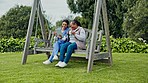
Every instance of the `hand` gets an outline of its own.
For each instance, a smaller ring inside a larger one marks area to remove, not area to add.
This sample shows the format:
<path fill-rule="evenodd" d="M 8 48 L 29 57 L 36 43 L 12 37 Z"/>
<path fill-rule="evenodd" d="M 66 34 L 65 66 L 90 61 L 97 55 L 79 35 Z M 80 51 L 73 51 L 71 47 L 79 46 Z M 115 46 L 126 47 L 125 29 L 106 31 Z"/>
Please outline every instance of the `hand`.
<path fill-rule="evenodd" d="M 58 38 L 61 39 L 62 39 L 62 35 L 58 35 Z"/>
<path fill-rule="evenodd" d="M 75 32 L 71 32 L 71 34 L 75 35 Z"/>
<path fill-rule="evenodd" d="M 54 32 L 54 35 L 57 35 L 57 32 Z"/>
<path fill-rule="evenodd" d="M 65 29 L 65 27 L 62 27 L 62 31 L 66 30 Z"/>

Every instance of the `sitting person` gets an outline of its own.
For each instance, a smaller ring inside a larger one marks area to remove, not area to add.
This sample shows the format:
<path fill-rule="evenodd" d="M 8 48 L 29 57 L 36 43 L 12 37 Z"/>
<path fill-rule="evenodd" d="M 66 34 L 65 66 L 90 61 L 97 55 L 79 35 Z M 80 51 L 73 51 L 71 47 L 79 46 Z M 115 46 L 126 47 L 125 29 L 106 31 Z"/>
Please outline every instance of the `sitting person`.
<path fill-rule="evenodd" d="M 71 56 L 74 51 L 74 50 L 79 49 L 86 49 L 85 44 L 86 35 L 85 34 L 85 30 L 81 27 L 79 26 L 81 26 L 79 22 L 77 20 L 73 20 L 70 24 L 71 30 L 69 32 L 69 42 L 67 42 L 63 44 L 62 45 L 60 49 L 60 60 L 55 66 L 63 67 L 67 66 L 68 63 L 71 57 Z M 66 57 L 65 55 L 66 52 Z"/>
<path fill-rule="evenodd" d="M 57 56 L 60 49 L 61 45 L 68 41 L 68 34 L 67 34 L 69 30 L 68 24 L 69 26 L 69 21 L 67 20 L 63 20 L 62 23 L 62 28 L 61 29 L 62 35 L 56 35 L 59 33 L 54 32 L 55 38 L 54 36 L 55 42 L 53 46 L 53 49 L 52 54 L 49 59 L 43 62 L 43 64 L 49 64 L 53 62 L 53 60 L 58 60 L 58 56 Z"/>

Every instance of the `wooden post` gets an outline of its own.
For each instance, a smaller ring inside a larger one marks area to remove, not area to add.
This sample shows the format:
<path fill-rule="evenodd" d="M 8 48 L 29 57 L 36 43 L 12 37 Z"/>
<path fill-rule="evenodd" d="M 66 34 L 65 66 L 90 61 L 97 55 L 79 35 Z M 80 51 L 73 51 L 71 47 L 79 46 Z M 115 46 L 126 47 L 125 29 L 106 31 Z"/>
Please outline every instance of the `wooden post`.
<path fill-rule="evenodd" d="M 41 3 L 39 1 L 39 8 L 38 6 L 39 10 L 38 8 L 39 20 L 41 28 L 42 35 L 43 39 L 47 39 L 45 28 L 44 24 L 44 20 L 41 8 Z"/>
<path fill-rule="evenodd" d="M 93 24 L 92 35 L 90 48 L 89 59 L 88 61 L 87 72 L 90 72 L 92 69 L 94 57 L 94 52 L 96 44 L 96 35 L 98 30 L 99 18 L 101 10 L 102 2 L 102 0 L 97 0 L 97 4 L 95 16 L 93 22 L 94 20 Z"/>
<path fill-rule="evenodd" d="M 29 49 L 30 41 L 31 36 L 34 22 L 36 11 L 39 0 L 34 0 L 31 12 L 30 17 L 28 28 L 27 33 L 25 44 L 22 58 L 22 64 L 25 64 L 26 62 Z"/>
<path fill-rule="evenodd" d="M 106 1 L 107 0 L 103 0 L 102 8 L 103 18 L 105 31 L 106 38 L 106 42 L 109 55 L 109 60 L 111 66 L 112 64 L 112 55 L 110 41 L 109 28 L 109 24 L 107 14 Z"/>

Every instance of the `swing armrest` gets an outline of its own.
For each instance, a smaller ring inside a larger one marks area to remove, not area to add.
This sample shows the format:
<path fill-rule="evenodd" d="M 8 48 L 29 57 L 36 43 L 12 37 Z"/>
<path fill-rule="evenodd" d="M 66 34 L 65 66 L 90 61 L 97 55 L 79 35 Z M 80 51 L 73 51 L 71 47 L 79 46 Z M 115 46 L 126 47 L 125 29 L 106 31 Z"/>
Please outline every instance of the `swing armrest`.
<path fill-rule="evenodd" d="M 35 38 L 35 42 L 41 43 L 40 42 L 50 43 L 50 40 L 44 39 Z"/>
<path fill-rule="evenodd" d="M 35 42 L 34 48 L 37 48 L 40 43 L 43 43 L 43 45 L 42 46 L 45 47 L 45 43 L 49 45 L 50 44 L 50 40 L 47 40 L 47 39 L 39 39 L 39 38 L 36 38 L 34 40 Z M 44 45 L 44 46 L 43 45 Z"/>

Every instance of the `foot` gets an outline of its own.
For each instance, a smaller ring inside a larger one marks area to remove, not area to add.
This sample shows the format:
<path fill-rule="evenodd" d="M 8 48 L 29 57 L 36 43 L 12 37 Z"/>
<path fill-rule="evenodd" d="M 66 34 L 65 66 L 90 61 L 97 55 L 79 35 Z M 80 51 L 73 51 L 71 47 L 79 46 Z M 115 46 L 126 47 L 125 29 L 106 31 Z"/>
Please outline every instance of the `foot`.
<path fill-rule="evenodd" d="M 68 65 L 64 62 L 63 62 L 59 64 L 59 68 L 60 66 L 62 68 L 67 66 Z"/>
<path fill-rule="evenodd" d="M 54 66 L 58 67 L 59 65 L 59 64 L 63 63 L 60 61 Z"/>
<path fill-rule="evenodd" d="M 56 54 L 53 59 L 54 60 L 58 60 L 58 56 Z"/>
<path fill-rule="evenodd" d="M 49 60 L 47 60 L 42 63 L 46 65 L 47 65 L 51 63 Z"/>

